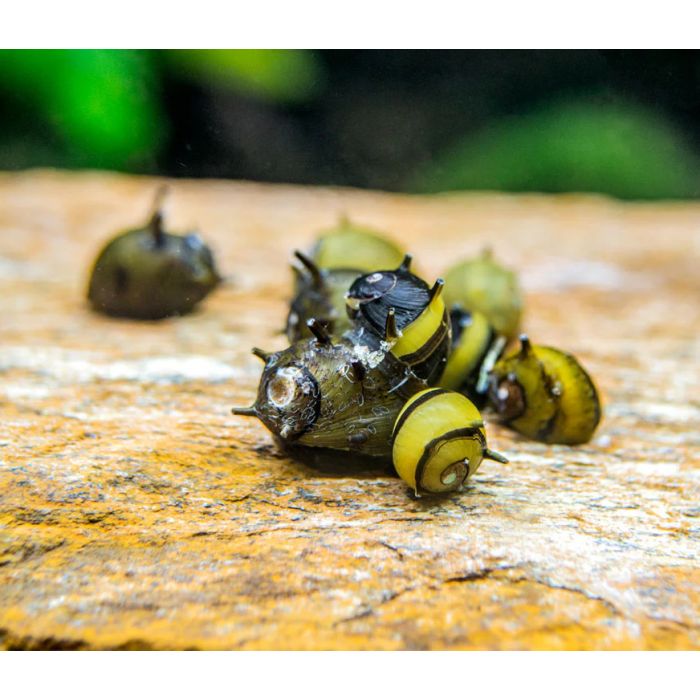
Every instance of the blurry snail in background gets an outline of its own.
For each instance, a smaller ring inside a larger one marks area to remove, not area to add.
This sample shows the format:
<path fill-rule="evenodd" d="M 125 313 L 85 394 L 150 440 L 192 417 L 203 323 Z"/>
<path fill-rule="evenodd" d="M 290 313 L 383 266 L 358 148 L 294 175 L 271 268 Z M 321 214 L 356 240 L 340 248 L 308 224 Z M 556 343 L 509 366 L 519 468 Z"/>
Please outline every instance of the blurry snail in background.
<path fill-rule="evenodd" d="M 515 338 L 519 331 L 522 312 L 522 298 L 516 274 L 494 261 L 491 251 L 487 249 L 481 255 L 458 264 L 449 269 L 445 275 L 445 302 L 451 309 L 455 304 L 470 312 L 479 312 L 483 314 L 496 332 L 509 340 Z"/>
<path fill-rule="evenodd" d="M 400 248 L 382 233 L 358 225 L 343 216 L 335 227 L 321 233 L 309 256 L 319 268 L 326 270 L 345 269 L 354 269 L 364 272 L 381 269 L 393 269 L 401 263 L 404 253 Z"/>
<path fill-rule="evenodd" d="M 188 313 L 222 281 L 215 265 L 211 251 L 197 234 L 177 235 L 164 231 L 161 205 L 166 189 L 162 187 L 157 194 L 153 214 L 145 227 L 127 231 L 116 236 L 99 253 L 92 271 L 88 289 L 88 299 L 94 309 L 107 315 L 152 320 Z"/>
<path fill-rule="evenodd" d="M 521 335 L 519 349 L 497 362 L 490 373 L 489 382 L 489 400 L 503 422 L 525 436 L 543 442 L 576 445 L 590 440 L 601 418 L 601 406 L 598 393 L 589 375 L 572 355 L 551 347 L 532 345 L 527 336 Z"/>
<path fill-rule="evenodd" d="M 442 298 L 443 282 L 439 278 L 431 288 L 421 279 L 410 272 L 411 256 L 407 254 L 398 268 L 373 272 L 356 279 L 346 294 L 348 313 L 360 333 L 364 332 L 373 335 L 381 341 L 391 354 L 405 364 L 408 370 L 430 385 L 434 384 L 442 374 L 450 348 L 450 320 Z"/>
<path fill-rule="evenodd" d="M 394 466 L 399 475 L 415 492 L 417 496 L 428 493 L 436 494 L 459 490 L 466 480 L 477 471 L 484 458 L 506 463 L 507 459 L 487 447 L 483 421 L 477 408 L 464 395 L 439 388 L 430 388 L 416 394 L 409 399 L 397 418 L 392 437 L 392 453 Z"/>

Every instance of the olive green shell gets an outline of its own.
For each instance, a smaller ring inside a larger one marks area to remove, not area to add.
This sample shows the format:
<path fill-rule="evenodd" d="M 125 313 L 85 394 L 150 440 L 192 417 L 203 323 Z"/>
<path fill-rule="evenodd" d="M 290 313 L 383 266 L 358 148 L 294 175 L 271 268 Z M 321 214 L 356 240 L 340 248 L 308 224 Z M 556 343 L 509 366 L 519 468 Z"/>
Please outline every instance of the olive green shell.
<path fill-rule="evenodd" d="M 484 314 L 497 333 L 511 339 L 517 336 L 520 327 L 523 303 L 516 274 L 494 261 L 490 251 L 484 251 L 480 256 L 460 263 L 451 268 L 445 275 L 445 300 L 449 307 L 458 305 L 467 310 Z"/>
<path fill-rule="evenodd" d="M 256 402 L 251 409 L 234 409 L 234 413 L 257 416 L 273 434 L 287 444 L 349 451 L 385 458 L 391 456 L 391 435 L 396 418 L 407 399 L 427 385 L 412 375 L 390 354 L 373 345 L 344 336 L 337 342 L 320 342 L 316 339 L 300 341 L 283 351 L 266 356 L 266 362 L 260 381 Z"/>
<path fill-rule="evenodd" d="M 89 301 L 95 310 L 108 315 L 142 319 L 156 319 L 188 313 L 220 283 L 221 279 L 216 269 L 210 249 L 195 235 L 182 236 L 160 232 L 156 238 L 151 227 L 121 233 L 112 239 L 98 255 L 91 274 L 87 295 Z"/>
<path fill-rule="evenodd" d="M 313 337 L 308 327 L 308 321 L 314 317 L 323 323 L 331 335 L 339 336 L 351 328 L 352 324 L 346 310 L 345 295 L 355 279 L 362 273 L 357 270 L 340 269 L 326 270 L 319 270 L 320 277 L 315 278 L 296 268 L 296 293 L 291 303 L 286 325 L 286 335 L 291 344 L 303 338 Z"/>
<path fill-rule="evenodd" d="M 344 217 L 335 227 L 320 234 L 310 254 L 315 263 L 322 269 L 356 269 L 364 272 L 393 269 L 399 266 L 404 257 L 404 252 L 396 244 L 381 233 L 354 223 Z"/>

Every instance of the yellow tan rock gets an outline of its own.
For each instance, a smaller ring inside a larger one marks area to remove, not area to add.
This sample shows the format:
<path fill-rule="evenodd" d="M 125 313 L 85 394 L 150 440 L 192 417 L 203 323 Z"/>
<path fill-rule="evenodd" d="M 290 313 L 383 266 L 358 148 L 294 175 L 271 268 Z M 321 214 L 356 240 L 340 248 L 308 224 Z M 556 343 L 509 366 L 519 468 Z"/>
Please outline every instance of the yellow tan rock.
<path fill-rule="evenodd" d="M 410 197 L 357 191 L 205 181 L 173 181 L 167 215 L 175 228 L 198 226 L 233 283 L 218 290 L 192 316 L 149 324 L 105 319 L 90 312 L 83 298 L 91 261 L 109 235 L 144 219 L 158 183 L 153 179 L 106 174 L 36 171 L 0 177 L 0 647 L 104 649 L 700 649 L 700 366 L 699 204 L 621 204 L 602 198 L 481 195 Z M 257 421 L 229 415 L 229 408 L 252 400 L 261 368 L 249 347 L 279 349 L 291 281 L 286 269 L 291 249 L 305 248 L 342 213 L 394 235 L 431 279 L 489 244 L 503 263 L 520 272 L 526 299 L 524 325 L 533 341 L 565 348 L 577 355 L 596 380 L 604 402 L 604 418 L 592 443 L 574 448 L 529 442 L 486 419 L 489 444 L 512 461 L 484 464 L 465 493 L 417 501 L 390 469 L 370 462 L 349 467 L 324 454 L 313 467 L 283 453 Z"/>

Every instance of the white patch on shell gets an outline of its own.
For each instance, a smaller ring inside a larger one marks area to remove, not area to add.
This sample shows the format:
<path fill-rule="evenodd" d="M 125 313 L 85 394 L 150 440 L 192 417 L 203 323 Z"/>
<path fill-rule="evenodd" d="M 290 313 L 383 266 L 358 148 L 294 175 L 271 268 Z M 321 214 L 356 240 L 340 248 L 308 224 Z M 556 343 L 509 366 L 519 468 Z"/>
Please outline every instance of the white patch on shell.
<path fill-rule="evenodd" d="M 362 364 L 371 369 L 376 368 L 384 359 L 386 351 L 382 349 L 378 350 L 372 350 L 368 347 L 363 345 L 356 344 L 353 349 L 355 355 Z"/>

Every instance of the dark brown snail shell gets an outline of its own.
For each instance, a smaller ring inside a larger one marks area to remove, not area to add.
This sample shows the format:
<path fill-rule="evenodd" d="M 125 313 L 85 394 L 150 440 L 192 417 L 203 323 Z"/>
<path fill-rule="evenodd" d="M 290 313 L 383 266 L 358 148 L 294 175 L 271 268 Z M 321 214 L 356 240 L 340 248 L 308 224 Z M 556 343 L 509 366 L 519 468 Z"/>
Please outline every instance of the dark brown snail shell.
<path fill-rule="evenodd" d="M 98 255 L 91 274 L 87 295 L 90 304 L 96 311 L 113 316 L 152 320 L 188 313 L 222 281 L 216 268 L 211 250 L 196 234 L 178 235 L 165 232 L 163 228 L 163 215 L 157 208 L 146 227 L 125 232 L 112 239 Z"/>
<path fill-rule="evenodd" d="M 283 351 L 271 354 L 255 351 L 265 362 L 256 401 L 251 408 L 233 409 L 234 414 L 257 416 L 272 433 L 285 443 L 357 452 L 378 457 L 388 457 L 391 453 L 391 434 L 396 417 L 407 399 L 426 385 L 412 375 L 406 376 L 403 365 L 370 337 L 354 341 L 351 332 L 334 342 L 320 322 L 312 320 L 308 325 L 316 338 L 300 341 Z"/>

